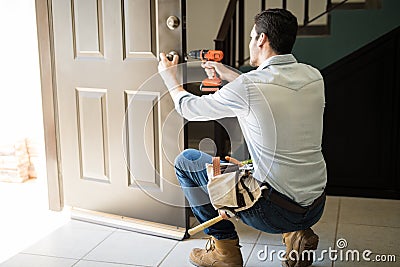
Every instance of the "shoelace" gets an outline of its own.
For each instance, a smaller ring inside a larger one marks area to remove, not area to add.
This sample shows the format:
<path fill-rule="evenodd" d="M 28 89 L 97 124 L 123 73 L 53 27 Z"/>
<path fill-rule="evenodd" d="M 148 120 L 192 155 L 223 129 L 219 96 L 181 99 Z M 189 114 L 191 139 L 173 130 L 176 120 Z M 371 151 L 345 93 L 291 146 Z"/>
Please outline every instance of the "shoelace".
<path fill-rule="evenodd" d="M 206 251 L 206 252 L 213 251 L 215 248 L 215 240 L 211 237 L 206 238 L 208 239 L 205 247 Z"/>

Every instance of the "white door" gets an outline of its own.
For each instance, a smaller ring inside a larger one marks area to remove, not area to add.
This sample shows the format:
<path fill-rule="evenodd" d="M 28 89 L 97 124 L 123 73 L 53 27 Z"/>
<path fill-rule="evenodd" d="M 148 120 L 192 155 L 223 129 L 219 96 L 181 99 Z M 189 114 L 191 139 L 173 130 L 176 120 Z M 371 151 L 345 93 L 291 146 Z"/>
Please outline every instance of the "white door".
<path fill-rule="evenodd" d="M 185 230 L 187 218 L 184 206 L 185 200 L 174 173 L 173 160 L 183 148 L 183 119 L 175 112 L 172 100 L 157 73 L 157 56 L 159 52 L 177 51 L 181 56 L 183 44 L 180 0 L 52 0 L 52 15 L 53 23 L 56 90 L 59 130 L 59 154 L 65 204 L 78 209 L 77 217 L 96 221 L 99 214 L 104 217 L 100 221 L 111 224 L 117 219 L 122 220 L 122 225 L 129 223 L 135 225 L 142 224 L 141 231 L 181 238 Z M 179 234 L 158 233 L 148 229 L 155 225 L 167 231 L 176 230 Z M 169 20 L 171 28 L 167 27 L 167 19 L 171 16 L 176 16 Z M 86 212 L 94 216 L 85 216 Z"/>

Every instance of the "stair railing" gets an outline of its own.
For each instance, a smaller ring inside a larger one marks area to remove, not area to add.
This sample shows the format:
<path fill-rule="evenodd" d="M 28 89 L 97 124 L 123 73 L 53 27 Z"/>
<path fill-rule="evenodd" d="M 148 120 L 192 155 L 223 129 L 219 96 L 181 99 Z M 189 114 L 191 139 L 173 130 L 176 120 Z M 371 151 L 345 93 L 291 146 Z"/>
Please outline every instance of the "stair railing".
<path fill-rule="evenodd" d="M 220 27 L 216 39 L 214 40 L 215 44 L 215 49 L 224 51 L 224 58 L 222 62 L 223 63 L 230 66 L 234 65 L 236 58 L 236 22 L 237 0 L 230 0 L 226 10 Z M 239 25 L 244 25 L 244 21 L 240 21 Z M 241 41 L 238 42 L 241 43 Z"/>
<path fill-rule="evenodd" d="M 216 38 L 214 41 L 215 43 L 215 49 L 222 50 L 224 53 L 224 58 L 222 63 L 234 67 L 242 66 L 245 62 L 249 60 L 250 57 L 244 58 L 244 50 L 246 38 L 244 38 L 244 27 L 245 23 L 244 18 L 244 11 L 245 9 L 244 0 L 230 0 L 229 2 Z M 309 19 L 309 11 L 310 5 L 309 0 L 304 0 L 304 15 L 303 24 L 299 28 L 305 28 L 311 23 L 325 15 L 329 15 L 331 11 L 345 4 L 349 0 L 344 0 L 334 5 L 331 0 L 326 0 L 326 10 L 312 19 Z M 261 10 L 266 10 L 266 0 L 261 0 Z M 282 0 L 282 8 L 287 9 L 287 0 Z M 238 58 L 236 61 L 236 54 Z"/>
<path fill-rule="evenodd" d="M 326 10 L 312 19 L 310 21 L 308 18 L 309 8 L 308 4 L 309 0 L 305 0 L 306 3 L 307 1 L 307 8 L 305 8 L 305 18 L 307 17 L 307 19 L 305 19 L 304 20 L 303 26 L 306 26 L 318 19 L 325 15 L 329 14 L 331 11 L 341 6 L 347 2 L 348 2 L 348 0 L 344 0 L 341 2 L 334 5 L 333 5 L 331 0 L 327 0 Z"/>

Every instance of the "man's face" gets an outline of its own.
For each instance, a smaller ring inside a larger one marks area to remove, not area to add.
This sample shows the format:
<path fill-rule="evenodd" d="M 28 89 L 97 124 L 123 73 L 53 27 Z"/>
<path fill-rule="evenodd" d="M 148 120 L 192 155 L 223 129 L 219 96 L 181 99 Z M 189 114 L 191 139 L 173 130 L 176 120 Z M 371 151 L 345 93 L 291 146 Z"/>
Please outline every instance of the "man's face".
<path fill-rule="evenodd" d="M 250 61 L 250 65 L 254 67 L 257 66 L 258 66 L 258 56 L 259 50 L 257 44 L 257 34 L 255 30 L 255 26 L 254 25 L 251 31 L 250 36 L 251 39 L 249 45 Z"/>

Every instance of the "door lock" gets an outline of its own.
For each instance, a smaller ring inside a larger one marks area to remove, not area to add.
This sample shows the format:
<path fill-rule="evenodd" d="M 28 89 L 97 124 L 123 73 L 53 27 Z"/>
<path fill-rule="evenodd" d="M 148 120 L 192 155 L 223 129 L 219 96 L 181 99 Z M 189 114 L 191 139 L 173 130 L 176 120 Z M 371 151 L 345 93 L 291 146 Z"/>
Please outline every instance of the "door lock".
<path fill-rule="evenodd" d="M 180 25 L 180 21 L 178 17 L 174 16 L 169 16 L 166 22 L 167 25 L 170 30 L 174 30 L 175 29 Z"/>
<path fill-rule="evenodd" d="M 179 54 L 175 51 L 170 51 L 166 56 L 169 61 L 172 61 L 174 56 L 174 55 L 178 55 Z"/>

